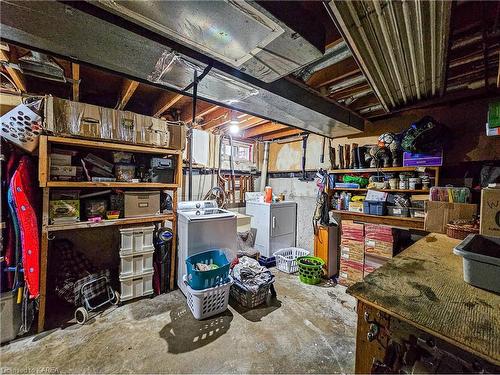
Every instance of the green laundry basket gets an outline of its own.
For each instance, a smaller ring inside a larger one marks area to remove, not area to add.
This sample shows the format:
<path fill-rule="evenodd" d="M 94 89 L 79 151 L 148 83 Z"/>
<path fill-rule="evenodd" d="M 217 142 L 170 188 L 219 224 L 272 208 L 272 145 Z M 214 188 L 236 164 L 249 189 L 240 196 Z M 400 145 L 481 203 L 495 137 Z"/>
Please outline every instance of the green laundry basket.
<path fill-rule="evenodd" d="M 298 257 L 296 261 L 299 269 L 299 279 L 304 283 L 312 285 L 320 283 L 323 272 L 323 268 L 324 262 L 321 258 L 309 256 Z"/>

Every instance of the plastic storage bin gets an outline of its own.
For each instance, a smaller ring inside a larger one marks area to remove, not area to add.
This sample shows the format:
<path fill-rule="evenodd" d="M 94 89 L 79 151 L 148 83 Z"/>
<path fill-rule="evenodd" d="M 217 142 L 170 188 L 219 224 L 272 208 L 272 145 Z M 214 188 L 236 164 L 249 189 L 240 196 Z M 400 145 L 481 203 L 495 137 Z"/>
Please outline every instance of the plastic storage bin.
<path fill-rule="evenodd" d="M 408 217 L 409 215 L 409 209 L 405 207 L 389 206 L 387 208 L 389 217 L 390 216 L 403 217 Z"/>
<path fill-rule="evenodd" d="M 183 280 L 186 286 L 187 296 L 187 303 L 195 319 L 200 320 L 221 313 L 227 309 L 231 286 L 233 284 L 233 280 L 231 276 L 228 276 L 226 283 L 215 286 L 214 287 L 201 290 L 194 290 L 189 285 L 185 274 Z"/>
<path fill-rule="evenodd" d="M 470 234 L 464 240 L 454 248 L 453 253 L 463 257 L 463 273 L 464 281 L 474 286 L 492 291 L 496 293 L 500 293 L 500 283 L 497 282 L 500 280 L 500 238 L 486 236 L 475 234 Z"/>
<path fill-rule="evenodd" d="M 410 215 L 413 218 L 425 218 L 425 210 L 420 208 L 415 208 L 411 207 L 410 209 L 409 207 Z"/>
<path fill-rule="evenodd" d="M 126 255 L 120 255 L 121 261 L 120 272 L 120 276 L 134 275 L 138 276 L 149 273 L 153 271 L 153 257 L 154 251 L 149 251 L 142 254 Z"/>
<path fill-rule="evenodd" d="M 230 265 L 225 254 L 222 250 L 212 250 L 200 253 L 199 253 L 186 258 L 187 276 L 187 281 L 190 287 L 194 290 L 200 290 L 210 288 L 220 284 L 226 283 L 229 276 L 229 267 Z M 196 263 L 211 264 L 216 264 L 219 268 L 207 271 L 200 271 L 196 270 Z"/>
<path fill-rule="evenodd" d="M 115 167 L 115 176 L 117 180 L 117 181 L 130 182 L 135 178 L 135 165 L 123 164 L 116 164 Z"/>
<path fill-rule="evenodd" d="M 286 248 L 278 250 L 273 254 L 276 260 L 276 265 L 277 269 L 283 272 L 288 273 L 293 273 L 298 271 L 298 267 L 296 261 L 297 258 L 303 256 L 307 256 L 311 253 L 307 250 L 295 247 L 289 247 L 291 248 Z"/>
<path fill-rule="evenodd" d="M 365 214 L 375 215 L 379 216 L 383 216 L 386 215 L 387 208 L 386 203 L 387 202 L 370 201 L 366 201 L 366 199 L 363 203 L 363 210 Z"/>
<path fill-rule="evenodd" d="M 256 293 L 246 290 L 244 286 L 237 280 L 234 280 L 234 283 L 230 291 L 231 296 L 242 306 L 248 308 L 253 308 L 260 305 L 266 301 L 270 291 L 271 286 L 274 282 L 274 275 L 272 280 L 267 284 L 260 287 Z"/>
<path fill-rule="evenodd" d="M 1 319 L 0 342 L 2 343 L 10 341 L 16 338 L 19 332 L 21 325 L 21 304 L 17 304 L 16 300 L 17 298 L 17 293 L 5 292 L 0 295 L 0 313 Z"/>
<path fill-rule="evenodd" d="M 154 226 L 149 226 L 145 227 L 140 227 L 126 228 L 120 229 L 121 239 L 120 251 L 120 255 L 130 255 L 136 253 L 142 253 L 150 251 L 154 251 L 153 238 Z"/>
<path fill-rule="evenodd" d="M 306 256 L 297 258 L 297 264 L 299 268 L 299 279 L 304 283 L 313 285 L 319 283 L 323 274 L 323 267 L 325 263 L 322 259 L 317 257 Z"/>
<path fill-rule="evenodd" d="M 120 299 L 124 301 L 144 296 L 153 294 L 152 280 L 153 276 L 153 271 L 149 272 L 140 276 L 129 275 L 125 276 L 120 275 L 119 279 L 121 283 L 121 295 Z"/>

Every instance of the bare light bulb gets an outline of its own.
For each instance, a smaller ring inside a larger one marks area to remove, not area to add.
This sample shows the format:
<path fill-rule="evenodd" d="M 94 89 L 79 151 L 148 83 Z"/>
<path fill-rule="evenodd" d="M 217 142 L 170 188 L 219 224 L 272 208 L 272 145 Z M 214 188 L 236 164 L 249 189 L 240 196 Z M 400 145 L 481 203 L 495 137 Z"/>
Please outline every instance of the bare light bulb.
<path fill-rule="evenodd" d="M 229 128 L 230 133 L 233 134 L 238 134 L 240 130 L 238 125 L 237 123 L 235 124 L 231 124 Z"/>

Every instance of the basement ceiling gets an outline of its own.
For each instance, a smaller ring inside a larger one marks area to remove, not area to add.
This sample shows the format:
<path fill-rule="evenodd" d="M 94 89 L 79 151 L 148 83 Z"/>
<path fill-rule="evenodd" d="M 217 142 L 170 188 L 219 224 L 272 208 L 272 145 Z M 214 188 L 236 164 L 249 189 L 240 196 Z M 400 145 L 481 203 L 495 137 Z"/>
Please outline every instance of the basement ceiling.
<path fill-rule="evenodd" d="M 48 1 L 3 1 L 1 16 L 2 36 L 6 41 L 44 51 L 109 70 L 143 82 L 149 82 L 176 91 L 183 91 L 192 80 L 194 71 L 200 73 L 212 67 L 199 86 L 198 94 L 201 98 L 267 119 L 330 137 L 343 136 L 358 133 L 364 128 L 364 119 L 355 113 L 286 80 L 282 79 L 267 84 L 219 62 L 173 42 L 156 33 L 136 27 L 125 20 L 86 3 L 64 3 Z"/>
<path fill-rule="evenodd" d="M 384 108 L 390 110 L 426 98 L 433 97 L 443 89 L 444 83 L 451 5 L 451 1 L 390 1 L 368 0 L 366 1 L 330 1 L 328 4 L 339 27 L 353 51 L 367 78 Z"/>

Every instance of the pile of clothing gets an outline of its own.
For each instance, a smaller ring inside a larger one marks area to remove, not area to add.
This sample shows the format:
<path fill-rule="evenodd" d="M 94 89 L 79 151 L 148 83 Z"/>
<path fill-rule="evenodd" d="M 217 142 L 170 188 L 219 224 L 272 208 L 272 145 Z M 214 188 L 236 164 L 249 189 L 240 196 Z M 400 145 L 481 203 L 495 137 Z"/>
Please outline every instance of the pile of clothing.
<path fill-rule="evenodd" d="M 239 258 L 232 271 L 232 276 L 238 284 L 248 291 L 253 293 L 257 293 L 260 287 L 266 286 L 272 281 L 274 277 L 270 271 L 265 267 L 261 266 L 258 261 L 244 255 L 243 257 Z"/>

